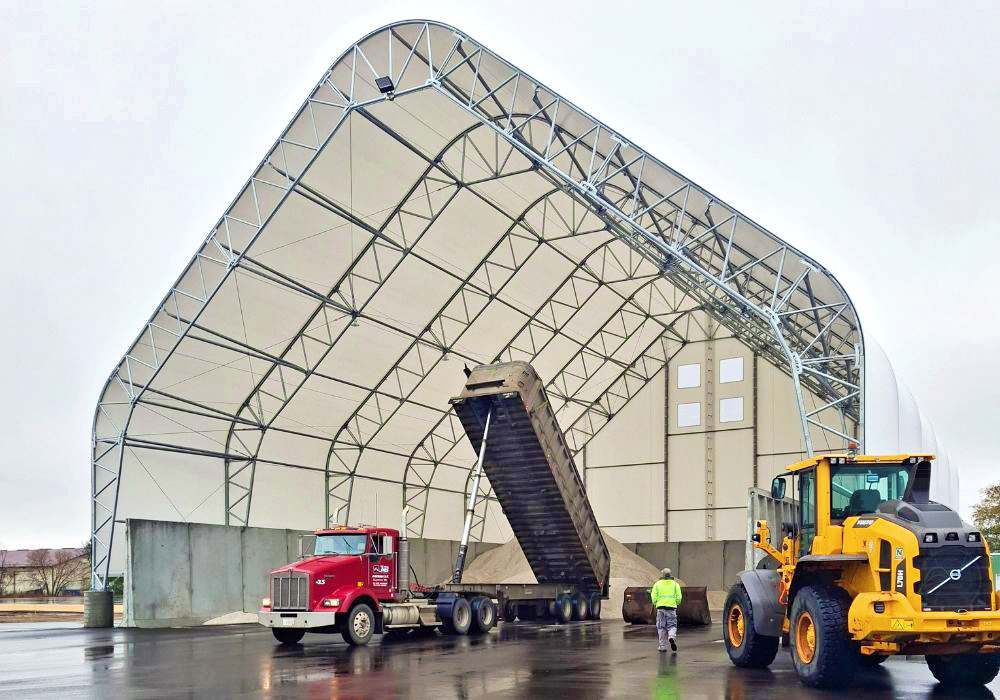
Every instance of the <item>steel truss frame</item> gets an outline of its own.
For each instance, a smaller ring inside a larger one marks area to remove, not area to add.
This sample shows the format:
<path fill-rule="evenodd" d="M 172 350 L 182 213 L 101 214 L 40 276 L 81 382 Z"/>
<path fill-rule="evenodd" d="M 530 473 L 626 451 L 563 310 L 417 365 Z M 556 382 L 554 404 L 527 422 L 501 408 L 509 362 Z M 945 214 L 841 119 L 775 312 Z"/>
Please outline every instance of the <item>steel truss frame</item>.
<path fill-rule="evenodd" d="M 147 450 L 216 458 L 225 464 L 225 523 L 247 525 L 257 463 L 323 471 L 328 522 L 350 507 L 355 479 L 382 479 L 357 473 L 364 452 L 386 450 L 372 442 L 438 363 L 453 355 L 474 363 L 454 346 L 489 304 L 505 303 L 497 294 L 540 246 L 558 249 L 558 238 L 527 225 L 527 213 L 557 197 L 568 197 L 590 216 L 585 232 L 605 234 L 608 239 L 580 261 L 544 302 L 525 316 L 524 325 L 495 358 L 535 357 L 557 336 L 579 347 L 548 385 L 574 452 L 579 452 L 665 365 L 707 315 L 792 378 L 805 451 L 812 454 L 815 435 L 864 444 L 864 343 L 859 319 L 845 291 L 829 271 L 458 30 L 439 23 L 413 20 L 383 27 L 354 44 L 331 66 L 172 287 L 106 383 L 94 416 L 91 466 L 92 586 L 107 587 L 125 455 Z M 411 339 L 406 351 L 374 387 L 362 387 L 366 395 L 331 439 L 275 425 L 275 420 L 311 376 L 344 382 L 320 371 L 321 361 L 356 323 L 390 324 L 366 313 L 366 304 L 405 258 L 422 256 L 415 246 L 460 189 L 477 195 L 477 180 L 445 162 L 454 151 L 489 165 L 488 181 L 534 172 L 552 185 L 550 191 L 518 214 L 502 211 L 512 223 L 472 272 L 462 276 L 426 257 L 422 259 L 459 286 L 421 333 L 393 327 Z M 426 166 L 404 199 L 376 227 L 302 182 L 305 174 L 352 114 L 367 120 L 423 160 Z M 280 208 L 291 197 L 302 197 L 348 221 L 369 237 L 344 274 L 330 288 L 316 289 L 269 266 L 247 253 Z M 202 314 L 225 283 L 239 271 L 316 302 L 313 313 L 279 353 L 251 346 L 201 323 Z M 152 385 L 184 339 L 244 354 L 269 366 L 237 410 L 229 412 Z M 376 117 L 371 108 L 386 100 L 403 100 L 422 91 L 443 97 L 475 120 L 434 157 L 424 154 Z M 407 527 L 422 534 L 428 497 L 439 469 L 470 466 L 448 460 L 462 433 L 444 407 L 420 405 L 440 418 L 406 457 L 402 497 L 415 513 Z M 222 450 L 200 449 L 129 434 L 130 422 L 138 405 L 229 422 Z M 621 306 L 584 344 L 567 336 L 552 309 L 580 313 L 595 285 L 616 290 Z M 329 442 L 325 469 L 261 458 L 261 444 L 272 430 Z M 663 314 L 651 314 L 640 295 L 656 293 L 665 283 L 685 299 Z M 427 221 L 419 234 L 397 236 L 388 224 L 404 217 Z M 616 355 L 630 340 L 643 336 L 655 324 L 655 337 L 627 361 Z M 608 386 L 595 394 L 592 380 L 610 366 L 618 369 Z M 638 257 L 624 264 L 614 247 L 623 241 Z M 622 278 L 605 277 L 607 256 L 616 257 Z M 480 511 L 472 527 L 481 539 L 487 512 Z M 420 197 L 432 207 L 430 212 L 407 208 Z M 479 493 L 485 508 L 491 501 L 488 482 Z M 389 77 L 391 88 L 382 93 L 374 80 Z M 617 291 L 616 282 L 635 283 L 628 293 Z M 495 145 L 492 156 L 483 144 L 486 137 Z M 806 395 L 817 397 L 821 404 L 809 407 Z"/>

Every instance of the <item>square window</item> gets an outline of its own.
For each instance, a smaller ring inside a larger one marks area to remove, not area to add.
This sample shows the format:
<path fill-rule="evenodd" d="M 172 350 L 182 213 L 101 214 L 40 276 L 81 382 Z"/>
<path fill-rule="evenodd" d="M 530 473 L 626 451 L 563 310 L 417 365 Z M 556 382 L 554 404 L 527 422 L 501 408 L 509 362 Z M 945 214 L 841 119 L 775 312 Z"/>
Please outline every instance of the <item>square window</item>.
<path fill-rule="evenodd" d="M 727 383 L 741 381 L 744 379 L 744 364 L 742 356 L 733 358 L 728 358 L 720 360 L 719 367 L 719 383 Z"/>
<path fill-rule="evenodd" d="M 691 427 L 700 425 L 700 403 L 697 402 L 693 403 L 677 404 L 677 427 Z"/>
<path fill-rule="evenodd" d="M 700 387 L 700 363 L 691 364 L 681 365 L 677 367 L 677 386 L 679 389 Z"/>
<path fill-rule="evenodd" d="M 728 398 L 721 399 L 719 405 L 720 423 L 739 422 L 744 420 L 743 397 Z"/>

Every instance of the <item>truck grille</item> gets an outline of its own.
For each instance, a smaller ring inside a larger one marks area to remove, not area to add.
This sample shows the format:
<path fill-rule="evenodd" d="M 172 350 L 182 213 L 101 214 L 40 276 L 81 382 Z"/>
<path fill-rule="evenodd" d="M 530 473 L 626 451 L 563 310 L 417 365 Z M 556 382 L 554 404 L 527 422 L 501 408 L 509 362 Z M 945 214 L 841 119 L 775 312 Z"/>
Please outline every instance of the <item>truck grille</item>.
<path fill-rule="evenodd" d="M 957 544 L 923 549 L 913 562 L 921 572 L 921 579 L 915 586 L 915 592 L 921 595 L 923 611 L 987 610 L 991 608 L 991 582 L 989 576 L 989 560 L 982 545 L 968 546 Z"/>
<path fill-rule="evenodd" d="M 308 609 L 309 583 L 308 574 L 299 572 L 281 572 L 271 576 L 271 588 L 272 610 L 280 610 L 303 611 Z"/>

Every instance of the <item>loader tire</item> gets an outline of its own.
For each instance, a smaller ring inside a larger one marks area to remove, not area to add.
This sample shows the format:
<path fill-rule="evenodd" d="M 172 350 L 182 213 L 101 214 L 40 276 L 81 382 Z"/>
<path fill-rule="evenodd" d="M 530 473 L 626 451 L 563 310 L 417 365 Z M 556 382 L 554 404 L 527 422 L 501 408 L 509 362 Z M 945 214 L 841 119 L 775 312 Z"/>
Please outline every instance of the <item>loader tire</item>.
<path fill-rule="evenodd" d="M 989 653 L 983 654 L 971 653 L 969 654 L 939 655 L 927 655 L 925 659 L 929 669 L 942 686 L 951 688 L 980 686 L 991 682 L 1000 671 L 1000 653 Z"/>
<path fill-rule="evenodd" d="M 745 668 L 765 668 L 773 662 L 779 648 L 779 638 L 756 634 L 753 619 L 753 611 L 750 597 L 742 583 L 738 583 L 731 588 L 724 607 L 723 630 L 725 646 L 733 665 Z"/>
<path fill-rule="evenodd" d="M 844 590 L 835 587 L 818 585 L 802 587 L 793 601 L 790 619 L 791 654 L 793 665 L 801 681 L 806 685 L 819 688 L 843 687 L 850 682 L 856 662 L 856 653 L 848 631 L 847 618 L 850 601 Z"/>

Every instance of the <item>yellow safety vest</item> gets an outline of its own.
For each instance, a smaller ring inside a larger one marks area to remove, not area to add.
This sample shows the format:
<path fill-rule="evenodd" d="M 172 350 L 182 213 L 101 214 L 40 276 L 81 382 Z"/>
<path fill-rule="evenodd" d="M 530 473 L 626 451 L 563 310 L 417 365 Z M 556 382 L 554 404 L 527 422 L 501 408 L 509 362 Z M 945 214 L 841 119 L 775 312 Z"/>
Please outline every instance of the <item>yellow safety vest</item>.
<path fill-rule="evenodd" d="M 674 608 L 678 607 L 682 599 L 681 588 L 675 579 L 659 579 L 653 586 L 651 590 L 651 598 L 654 608 L 661 607 L 669 607 Z"/>

